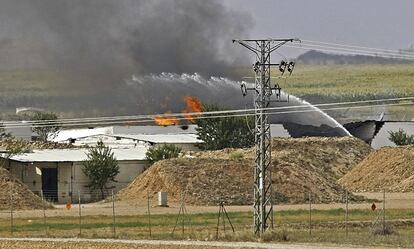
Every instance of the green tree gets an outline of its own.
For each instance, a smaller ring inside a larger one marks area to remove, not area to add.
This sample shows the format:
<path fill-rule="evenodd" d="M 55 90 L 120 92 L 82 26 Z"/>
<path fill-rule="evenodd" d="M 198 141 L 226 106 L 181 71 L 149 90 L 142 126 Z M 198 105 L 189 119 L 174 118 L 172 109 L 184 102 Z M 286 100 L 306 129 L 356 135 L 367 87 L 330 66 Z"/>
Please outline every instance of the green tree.
<path fill-rule="evenodd" d="M 7 133 L 5 131 L 3 124 L 0 124 L 0 139 L 2 139 L 6 137 L 7 137 Z"/>
<path fill-rule="evenodd" d="M 199 119 L 196 121 L 197 127 L 196 129 L 198 136 L 204 143 L 199 144 L 199 148 L 206 150 L 217 150 L 227 148 L 245 148 L 253 146 L 255 138 L 252 130 L 254 127 L 254 117 L 250 116 L 244 117 L 233 117 L 213 118 Z M 225 108 L 214 105 L 207 105 L 203 106 L 203 112 L 218 111 L 226 110 Z M 218 116 L 213 114 L 205 116 Z"/>
<path fill-rule="evenodd" d="M 87 160 L 82 162 L 82 170 L 85 175 L 90 179 L 89 187 L 93 190 L 100 190 L 102 199 L 105 198 L 105 190 L 109 188 L 107 186 L 108 182 L 116 182 L 115 178 L 119 173 L 119 166 L 114 154 L 110 148 L 104 145 L 103 141 L 99 141 L 96 147 L 91 147 L 88 152 L 87 156 Z"/>
<path fill-rule="evenodd" d="M 40 121 L 39 125 L 34 124 L 32 127 L 32 131 L 37 133 L 39 135 L 39 139 L 42 141 L 47 141 L 49 137 L 50 138 L 54 138 L 57 134 L 61 128 L 61 127 L 58 121 L 58 117 L 55 113 L 49 112 L 36 112 L 32 117 L 33 122 L 34 121 Z M 43 121 L 45 122 L 40 122 Z"/>
<path fill-rule="evenodd" d="M 150 164 L 152 164 L 156 162 L 156 161 L 173 158 L 177 158 L 181 152 L 182 151 L 181 147 L 176 146 L 172 144 L 163 144 L 165 145 L 160 145 L 149 148 L 147 152 L 146 153 L 146 158 Z"/>
<path fill-rule="evenodd" d="M 389 140 L 393 142 L 397 145 L 400 146 L 405 145 L 409 145 L 414 144 L 414 135 L 408 135 L 403 129 L 399 129 L 399 130 L 395 132 L 391 131 L 387 132 L 389 133 Z"/>
<path fill-rule="evenodd" d="M 10 137 L 6 137 L 3 142 L 6 146 L 5 147 L 5 151 L 7 151 L 3 154 L 3 158 L 0 160 L 1 162 L 1 166 L 5 168 L 6 168 L 6 164 L 11 157 L 24 153 L 31 151 L 30 150 L 30 146 L 26 141 L 18 139 L 14 139 Z"/>

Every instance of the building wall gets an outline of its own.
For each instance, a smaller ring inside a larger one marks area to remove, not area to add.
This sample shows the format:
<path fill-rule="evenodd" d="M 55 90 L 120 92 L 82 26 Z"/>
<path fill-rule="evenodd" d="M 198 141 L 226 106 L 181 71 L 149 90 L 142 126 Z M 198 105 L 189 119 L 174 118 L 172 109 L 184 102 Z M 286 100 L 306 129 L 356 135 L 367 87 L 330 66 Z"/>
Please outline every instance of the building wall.
<path fill-rule="evenodd" d="M 385 122 L 384 126 L 383 126 L 379 132 L 375 137 L 372 142 L 371 145 L 374 149 L 378 149 L 387 146 L 396 146 L 394 143 L 389 140 L 389 132 L 391 131 L 395 132 L 399 130 L 399 129 L 403 129 L 406 133 L 410 135 L 414 135 L 414 122 Z"/>
<path fill-rule="evenodd" d="M 89 179 L 82 171 L 80 162 L 67 162 L 51 163 L 47 162 L 27 163 L 22 163 L 14 161 L 10 161 L 10 172 L 25 184 L 37 195 L 41 195 L 42 185 L 42 177 L 36 173 L 36 167 L 40 169 L 45 168 L 57 168 L 58 196 L 58 203 L 64 204 L 69 202 L 78 203 L 79 194 L 80 192 L 82 202 L 87 202 L 99 200 L 101 196 L 99 191 L 91 191 L 89 187 Z M 119 161 L 120 172 L 116 178 L 117 182 L 107 184 L 111 189 L 105 193 L 109 195 L 112 189 L 115 193 L 126 186 L 134 179 L 146 169 L 147 165 L 146 161 Z"/>
<path fill-rule="evenodd" d="M 118 182 L 110 182 L 107 187 L 109 188 L 105 194 L 110 196 L 112 189 L 115 193 L 125 187 L 147 168 L 147 163 L 144 161 L 119 161 L 118 164 L 119 164 L 120 172 L 115 179 Z M 100 191 L 93 191 L 88 187 L 89 183 L 89 178 L 82 172 L 81 163 L 78 162 L 73 164 L 73 202 L 76 203 L 78 202 L 79 194 L 80 193 L 82 202 L 87 202 L 101 199 L 101 195 Z"/>

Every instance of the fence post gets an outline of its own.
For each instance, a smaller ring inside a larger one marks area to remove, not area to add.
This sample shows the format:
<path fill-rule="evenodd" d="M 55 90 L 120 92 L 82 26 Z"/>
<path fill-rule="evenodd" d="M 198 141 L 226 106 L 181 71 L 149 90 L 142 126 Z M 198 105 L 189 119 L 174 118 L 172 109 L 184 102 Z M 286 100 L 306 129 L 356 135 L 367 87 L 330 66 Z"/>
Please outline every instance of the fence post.
<path fill-rule="evenodd" d="M 79 215 L 79 237 L 82 237 L 82 218 L 81 203 L 81 197 L 80 190 L 78 190 L 78 199 Z"/>
<path fill-rule="evenodd" d="M 218 241 L 219 229 L 220 224 L 221 212 L 222 208 L 221 210 L 221 204 L 219 204 L 219 209 L 217 223 L 216 234 L 216 238 Z"/>
<path fill-rule="evenodd" d="M 382 223 L 383 233 L 385 236 L 385 188 L 383 191 L 383 212 Z"/>
<path fill-rule="evenodd" d="M 45 233 L 47 237 L 48 234 L 48 230 L 46 220 L 45 202 L 45 200 L 43 190 L 41 190 L 42 207 L 43 211 L 43 222 L 45 229 Z"/>
<path fill-rule="evenodd" d="M 147 205 L 148 219 L 149 233 L 150 239 L 152 235 L 151 230 L 151 220 L 150 205 L 149 190 L 147 190 Z"/>
<path fill-rule="evenodd" d="M 346 204 L 345 215 L 345 219 L 346 237 L 348 237 L 348 214 L 349 216 L 348 205 L 349 201 L 348 190 L 346 190 L 346 191 L 345 195 L 346 194 L 345 198 Z"/>
<path fill-rule="evenodd" d="M 10 192 L 10 229 L 11 235 L 13 238 L 14 227 L 14 223 L 13 218 L 14 220 L 13 213 L 13 188 L 14 182 L 12 185 L 11 183 Z"/>
<path fill-rule="evenodd" d="M 114 192 L 113 189 L 111 193 L 112 195 L 112 208 L 113 224 L 113 237 L 117 236 L 116 235 L 116 225 L 115 221 L 116 223 L 115 218 L 115 203 L 114 196 Z"/>
<path fill-rule="evenodd" d="M 312 232 L 312 201 L 311 192 L 309 192 L 309 233 L 311 236 Z"/>

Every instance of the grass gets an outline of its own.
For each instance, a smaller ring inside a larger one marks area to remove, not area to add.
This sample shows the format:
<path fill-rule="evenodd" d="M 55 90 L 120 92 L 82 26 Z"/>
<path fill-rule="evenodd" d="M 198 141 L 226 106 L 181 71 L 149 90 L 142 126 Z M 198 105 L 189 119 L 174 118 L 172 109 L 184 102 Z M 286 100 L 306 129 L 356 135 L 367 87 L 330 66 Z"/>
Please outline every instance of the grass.
<path fill-rule="evenodd" d="M 309 235 L 309 215 L 308 210 L 291 210 L 275 212 L 275 230 L 264 235 L 259 241 L 274 241 L 283 242 L 287 241 L 300 242 L 369 245 L 389 245 L 406 247 L 414 244 L 414 227 L 403 223 L 395 223 L 394 226 L 397 233 L 386 236 L 376 236 L 371 233 L 371 223 L 378 216 L 378 212 L 372 212 L 367 206 L 367 210 L 349 210 L 349 221 L 365 221 L 365 227 L 350 225 L 348 236 L 344 233 L 344 209 L 320 210 L 312 210 L 312 235 Z M 223 226 L 220 227 L 218 239 L 216 235 L 217 223 L 217 213 L 204 213 L 192 214 L 188 216 L 184 226 L 184 234 L 181 220 L 179 220 L 174 233 L 172 233 L 177 220 L 177 215 L 165 214 L 151 215 L 151 239 L 184 239 L 242 241 L 254 241 L 258 240 L 251 232 L 252 212 L 230 212 L 229 215 L 236 232 L 232 234 L 229 224 L 226 219 L 226 233 Z M 111 216 L 90 216 L 82 217 L 82 237 L 91 238 L 106 238 L 145 239 L 150 238 L 147 214 L 136 216 L 116 216 L 115 237 L 113 233 L 113 221 Z M 80 233 L 79 219 L 75 217 L 47 217 L 45 222 L 43 218 L 23 219 L 14 219 L 13 236 L 22 237 L 30 236 L 35 237 L 78 237 Z M 386 212 L 387 219 L 414 219 L 414 209 L 391 209 Z M 0 236 L 6 237 L 11 236 L 10 229 L 10 219 L 0 219 Z"/>
<path fill-rule="evenodd" d="M 294 74 L 285 81 L 281 80 L 282 87 L 288 92 L 292 94 L 310 99 L 314 98 L 315 103 L 321 102 L 348 101 L 376 98 L 414 96 L 414 64 L 406 64 L 404 65 L 339 65 L 317 66 L 298 65 L 295 69 Z"/>
<path fill-rule="evenodd" d="M 298 64 L 293 74 L 285 79 L 279 79 L 278 82 L 284 90 L 289 93 L 305 99 L 312 103 L 320 103 L 374 99 L 397 97 L 414 96 L 414 64 L 370 65 L 304 65 Z M 61 111 L 60 116 L 80 116 L 73 113 L 63 104 L 62 99 L 72 99 L 75 95 L 81 101 L 90 100 L 87 91 L 81 91 L 79 86 L 87 85 L 88 80 L 74 73 L 59 71 L 36 70 L 38 71 L 6 71 L 0 72 L 0 106 L 9 112 L 13 112 L 15 107 L 37 103 L 41 106 L 48 106 Z M 387 110 L 393 114 L 401 115 L 401 117 L 414 117 L 414 109 L 410 106 L 403 107 L 392 107 Z M 251 70 L 246 68 L 236 70 L 243 75 L 251 75 Z M 273 71 L 273 76 L 279 76 L 279 72 Z M 99 110 L 93 110 L 99 116 Z"/>
<path fill-rule="evenodd" d="M 235 160 L 240 160 L 244 158 L 244 156 L 243 152 L 239 151 L 234 151 L 230 153 L 229 158 Z"/>
<path fill-rule="evenodd" d="M 286 79 L 279 79 L 279 83 L 284 90 L 290 94 L 297 96 L 313 104 L 355 101 L 414 96 L 414 64 L 392 65 L 326 65 L 322 66 L 318 65 L 301 65 L 299 64 L 292 75 Z M 404 106 L 397 106 L 357 109 L 338 111 L 328 111 L 329 114 L 336 118 L 345 117 L 366 117 L 379 116 L 380 113 L 384 112 L 390 115 L 388 118 L 398 120 L 410 120 L 414 118 L 414 108 L 410 105 Z M 278 72 L 274 71 L 273 75 L 278 76 Z"/>

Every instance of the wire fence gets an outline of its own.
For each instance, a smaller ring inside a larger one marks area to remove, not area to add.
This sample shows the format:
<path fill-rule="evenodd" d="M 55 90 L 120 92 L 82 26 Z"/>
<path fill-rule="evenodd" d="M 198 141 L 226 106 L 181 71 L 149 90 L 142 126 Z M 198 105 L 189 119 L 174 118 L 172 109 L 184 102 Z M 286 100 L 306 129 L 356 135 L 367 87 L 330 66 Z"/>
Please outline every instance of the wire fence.
<path fill-rule="evenodd" d="M 74 193 L 66 204 L 59 204 L 58 209 L 50 209 L 47 202 L 42 202 L 42 208 L 30 211 L 32 216 L 22 216 L 15 206 L 19 200 L 14 200 L 11 192 L 10 197 L 10 209 L 4 212 L 0 222 L 0 235 L 17 237 L 22 236 L 34 236 L 119 238 L 143 238 L 164 239 L 168 238 L 219 239 L 243 232 L 245 233 L 252 232 L 252 211 L 229 211 L 230 207 L 221 202 L 214 208 L 210 207 L 209 211 L 200 211 L 199 207 L 187 207 L 185 199 L 185 193 L 182 193 L 178 203 L 175 203 L 174 212 L 159 212 L 160 208 L 153 204 L 155 200 L 148 192 L 145 200 L 141 200 L 142 205 L 121 207 L 113 190 L 104 192 L 104 197 L 101 203 L 84 203 L 85 195 L 89 197 L 95 194 L 103 194 L 99 191 L 78 191 Z M 372 205 L 367 204 L 367 210 L 349 210 L 349 194 L 346 190 L 341 197 L 342 202 L 335 204 L 341 208 L 326 210 L 315 209 L 313 193 L 308 193 L 308 203 L 295 210 L 278 210 L 279 205 L 275 206 L 274 218 L 275 222 L 274 231 L 290 230 L 300 233 L 306 232 L 308 236 L 312 236 L 319 231 L 336 230 L 340 231 L 343 237 L 347 238 L 352 230 L 362 229 L 372 234 L 389 234 L 391 229 L 387 219 L 386 200 L 385 190 L 381 200 L 374 200 Z M 47 200 L 48 195 L 56 194 L 52 191 L 43 191 L 39 194 L 42 200 Z M 411 211 L 412 217 L 408 215 L 404 218 L 414 219 L 413 213 Z M 84 213 L 85 207 L 89 208 L 88 214 Z M 9 211 L 9 218 L 3 215 Z M 155 214 L 152 210 L 158 210 Z M 65 210 L 69 210 L 66 215 Z"/>

